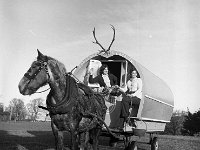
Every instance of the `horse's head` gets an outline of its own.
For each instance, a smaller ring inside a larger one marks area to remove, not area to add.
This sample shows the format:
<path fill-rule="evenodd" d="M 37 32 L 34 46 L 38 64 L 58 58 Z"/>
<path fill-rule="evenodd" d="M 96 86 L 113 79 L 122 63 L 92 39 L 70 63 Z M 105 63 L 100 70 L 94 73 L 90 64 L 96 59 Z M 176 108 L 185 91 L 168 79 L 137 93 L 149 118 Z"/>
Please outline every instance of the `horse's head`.
<path fill-rule="evenodd" d="M 48 71 L 48 57 L 44 55 L 38 50 L 38 55 L 37 60 L 33 62 L 31 66 L 20 81 L 19 85 L 18 85 L 20 93 L 24 95 L 30 95 L 34 93 L 41 87 L 47 84 L 50 77 Z"/>

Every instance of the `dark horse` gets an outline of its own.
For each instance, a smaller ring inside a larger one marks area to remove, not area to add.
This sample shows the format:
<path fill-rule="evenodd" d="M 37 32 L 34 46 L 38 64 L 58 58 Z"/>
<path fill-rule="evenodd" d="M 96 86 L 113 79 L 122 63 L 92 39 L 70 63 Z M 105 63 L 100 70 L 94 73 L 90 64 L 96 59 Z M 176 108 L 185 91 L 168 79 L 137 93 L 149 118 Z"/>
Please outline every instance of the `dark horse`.
<path fill-rule="evenodd" d="M 67 73 L 65 68 L 63 64 L 55 59 L 44 55 L 38 50 L 37 60 L 33 62 L 30 68 L 24 75 L 19 84 L 19 90 L 21 94 L 25 95 L 29 95 L 33 94 L 41 87 L 49 83 L 51 89 L 48 95 L 46 100 L 47 108 L 43 107 L 49 111 L 51 119 L 51 125 L 53 133 L 55 137 L 56 149 L 61 150 L 65 149 L 63 142 L 63 131 L 69 131 L 71 135 L 71 150 L 83 149 L 87 149 L 88 145 L 92 144 L 92 149 L 97 150 L 98 144 L 98 138 L 102 128 L 103 122 L 101 121 L 105 119 L 106 109 L 107 109 L 104 100 L 102 96 L 93 92 L 90 88 L 81 83 L 77 83 L 77 81 L 72 77 L 70 73 Z"/>

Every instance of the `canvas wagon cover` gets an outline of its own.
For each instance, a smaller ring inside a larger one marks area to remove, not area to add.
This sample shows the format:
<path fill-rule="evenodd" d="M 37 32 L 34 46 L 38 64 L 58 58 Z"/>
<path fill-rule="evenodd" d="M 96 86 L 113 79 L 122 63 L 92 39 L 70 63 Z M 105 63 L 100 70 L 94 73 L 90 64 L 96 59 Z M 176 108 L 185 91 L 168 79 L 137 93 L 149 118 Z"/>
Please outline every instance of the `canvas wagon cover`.
<path fill-rule="evenodd" d="M 142 99 L 139 109 L 137 117 L 143 119 L 157 121 L 162 121 L 166 122 L 170 121 L 171 115 L 173 111 L 174 101 L 173 95 L 170 89 L 165 82 L 151 72 L 143 66 L 127 55 L 121 52 L 117 51 L 110 51 L 109 54 L 99 54 L 98 52 L 91 55 L 82 61 L 75 71 L 74 74 L 80 81 L 84 81 L 84 77 L 86 73 L 86 69 L 88 64 L 90 60 L 95 58 L 99 55 L 106 58 L 107 59 L 110 57 L 116 56 L 120 56 L 124 58 L 135 67 L 138 71 L 143 82 Z"/>

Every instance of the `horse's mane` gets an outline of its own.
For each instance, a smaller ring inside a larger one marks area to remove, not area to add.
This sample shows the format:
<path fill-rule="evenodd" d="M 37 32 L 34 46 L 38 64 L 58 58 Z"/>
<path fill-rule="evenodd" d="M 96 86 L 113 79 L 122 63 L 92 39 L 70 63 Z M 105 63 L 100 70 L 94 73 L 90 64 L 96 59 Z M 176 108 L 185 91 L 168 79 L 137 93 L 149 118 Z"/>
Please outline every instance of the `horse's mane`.
<path fill-rule="evenodd" d="M 49 107 L 53 106 L 55 110 L 54 110 L 55 112 L 51 112 L 52 113 L 58 112 L 56 113 L 67 113 L 65 112 L 69 110 L 67 109 L 63 109 L 63 106 L 68 106 L 68 104 L 72 104 L 69 102 L 75 102 L 76 98 L 77 100 L 78 92 L 78 88 L 76 80 L 68 74 L 67 75 L 66 69 L 63 63 L 62 63 L 55 59 L 51 57 L 48 57 L 48 63 L 51 70 L 51 71 L 53 78 L 52 82 L 56 82 L 56 85 L 60 87 L 60 88 L 64 90 L 62 94 L 63 94 L 62 100 L 58 102 L 57 103 L 56 105 L 52 103 L 51 102 L 51 97 L 55 94 L 53 90 L 50 91 L 47 97 L 47 103 L 48 107 Z M 48 110 L 53 111 L 51 108 Z"/>
<path fill-rule="evenodd" d="M 56 74 L 60 76 L 61 78 L 65 78 L 63 77 L 65 76 L 67 72 L 64 64 L 57 60 L 51 57 L 48 57 L 48 60 L 51 62 L 49 64 L 52 69 L 51 71 L 52 71 L 55 76 Z M 57 78 L 59 77 L 54 77 Z"/>

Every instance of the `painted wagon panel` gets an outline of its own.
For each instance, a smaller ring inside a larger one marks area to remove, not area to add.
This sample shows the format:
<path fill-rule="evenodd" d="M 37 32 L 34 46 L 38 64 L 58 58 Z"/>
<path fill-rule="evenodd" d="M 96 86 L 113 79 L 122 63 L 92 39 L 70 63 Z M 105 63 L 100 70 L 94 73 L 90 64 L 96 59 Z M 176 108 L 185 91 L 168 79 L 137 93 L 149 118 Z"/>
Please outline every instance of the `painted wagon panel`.
<path fill-rule="evenodd" d="M 141 117 L 143 118 L 152 120 L 157 121 L 169 122 L 170 120 L 173 109 L 174 103 L 173 95 L 171 91 L 164 81 L 160 79 L 160 78 L 156 76 L 144 67 L 138 63 L 137 64 L 137 69 L 140 70 L 141 78 L 143 82 L 143 106 L 141 109 L 141 114 L 137 114 L 140 115 L 137 117 Z"/>

